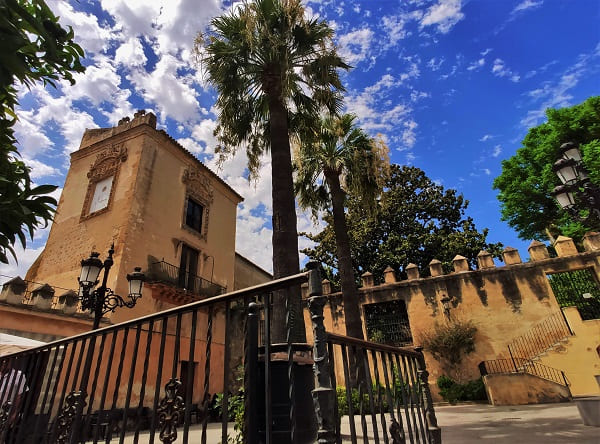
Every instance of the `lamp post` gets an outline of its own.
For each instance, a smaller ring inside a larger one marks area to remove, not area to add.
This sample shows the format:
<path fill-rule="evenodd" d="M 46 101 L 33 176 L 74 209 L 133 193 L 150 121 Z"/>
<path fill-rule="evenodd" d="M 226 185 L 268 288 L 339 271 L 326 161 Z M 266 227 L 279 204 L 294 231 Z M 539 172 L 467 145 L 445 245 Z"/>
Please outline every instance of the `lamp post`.
<path fill-rule="evenodd" d="M 99 258 L 99 253 L 95 252 L 91 253 L 90 257 L 81 261 L 81 272 L 78 278 L 79 284 L 79 294 L 78 298 L 81 302 L 81 306 L 83 310 L 90 310 L 94 315 L 93 331 L 98 328 L 103 315 L 109 312 L 114 312 L 116 308 L 123 307 L 131 308 L 135 306 L 137 301 L 142 295 L 143 284 L 145 277 L 140 267 L 136 267 L 133 273 L 127 275 L 127 279 L 129 283 L 129 300 L 125 300 L 111 289 L 107 287 L 108 274 L 114 262 L 112 256 L 114 252 L 114 244 L 112 244 L 108 252 L 108 257 L 102 262 Z M 101 285 L 95 289 L 94 288 L 98 283 L 99 273 L 104 268 L 104 273 Z"/>
<path fill-rule="evenodd" d="M 576 144 L 568 142 L 561 145 L 559 152 L 559 159 L 554 163 L 553 170 L 557 175 L 561 181 L 561 185 L 556 186 L 551 194 L 558 201 L 559 205 L 575 219 L 585 223 L 590 221 L 594 218 L 600 221 L 600 188 L 592 183 L 589 178 L 589 174 L 582 161 L 581 153 Z M 588 214 L 585 216 L 580 215 L 582 209 L 588 210 Z"/>

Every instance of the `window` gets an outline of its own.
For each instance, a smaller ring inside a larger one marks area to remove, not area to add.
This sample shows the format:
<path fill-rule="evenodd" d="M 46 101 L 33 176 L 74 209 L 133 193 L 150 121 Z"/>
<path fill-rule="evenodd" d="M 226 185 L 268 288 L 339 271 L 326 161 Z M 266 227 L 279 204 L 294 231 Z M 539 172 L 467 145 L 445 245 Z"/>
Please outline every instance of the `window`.
<path fill-rule="evenodd" d="M 92 200 L 90 204 L 89 212 L 90 214 L 103 209 L 107 207 L 108 205 L 113 182 L 113 176 L 110 176 L 95 183 L 94 191 Z"/>
<path fill-rule="evenodd" d="M 187 204 L 186 215 L 186 219 L 185 224 L 189 227 L 202 234 L 202 222 L 204 210 L 204 207 L 195 201 L 188 197 Z"/>
<path fill-rule="evenodd" d="M 184 244 L 182 246 L 178 280 L 179 280 L 179 287 L 192 291 L 195 289 L 197 278 L 197 272 L 199 252 L 196 250 Z"/>

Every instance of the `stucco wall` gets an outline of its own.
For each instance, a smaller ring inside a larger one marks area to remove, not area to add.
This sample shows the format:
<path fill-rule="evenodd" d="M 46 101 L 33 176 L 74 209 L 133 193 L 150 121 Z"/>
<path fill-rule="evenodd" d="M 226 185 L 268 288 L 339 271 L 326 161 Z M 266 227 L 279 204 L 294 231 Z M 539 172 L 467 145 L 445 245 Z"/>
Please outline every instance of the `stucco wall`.
<path fill-rule="evenodd" d="M 265 283 L 273 279 L 272 275 L 247 259 L 238 253 L 235 256 L 234 290 L 242 289 Z"/>
<path fill-rule="evenodd" d="M 585 243 L 586 251 L 578 253 L 571 239 L 561 237 L 557 246 L 558 257 L 550 258 L 544 246 L 534 241 L 529 249 L 530 260 L 523 263 L 518 252 L 510 247 L 506 249 L 504 256 L 505 266 L 497 267 L 486 252 L 481 252 L 478 270 L 469 270 L 463 257 L 456 256 L 454 266 L 456 271 L 444 276 L 435 260 L 431 265 L 431 277 L 420 278 L 415 268 L 409 273 L 410 279 L 397 283 L 392 271 L 386 274 L 386 283 L 374 287 L 368 272 L 363 278 L 363 286 L 360 290 L 360 303 L 363 313 L 365 305 L 399 299 L 405 301 L 415 345 L 420 343 L 421 334 L 436 324 L 447 321 L 441 301 L 444 296 L 452 297 L 449 316 L 454 319 L 471 320 L 477 328 L 475 351 L 466 357 L 455 374 L 464 380 L 479 378 L 478 364 L 482 361 L 509 357 L 507 346 L 515 338 L 527 332 L 535 325 L 560 310 L 545 273 L 559 272 L 585 268 L 590 268 L 599 276 L 600 235 L 592 233 L 587 236 Z M 579 329 L 586 338 L 586 345 L 571 349 L 569 359 L 581 367 L 595 368 L 595 359 L 590 351 L 600 345 L 600 339 L 594 323 L 591 328 Z M 329 303 L 325 308 L 325 326 L 328 331 L 345 334 L 341 293 L 328 294 Z M 434 384 L 438 377 L 449 372 L 425 351 L 427 364 L 430 374 L 430 383 Z M 574 372 L 572 376 L 568 373 L 577 366 L 564 369 L 571 381 L 579 376 Z M 310 318 L 305 310 L 305 322 L 310 326 Z M 329 286 L 326 281 L 324 287 L 325 294 Z M 434 396 L 438 393 L 434 387 Z"/>
<path fill-rule="evenodd" d="M 547 403 L 566 402 L 570 400 L 570 394 L 567 388 L 563 386 L 547 380 L 525 373 L 507 373 L 501 374 L 486 375 L 483 378 L 489 402 L 493 405 L 499 406 L 504 405 L 517 405 Z"/>
<path fill-rule="evenodd" d="M 92 250 L 100 252 L 103 260 L 111 243 L 115 243 L 114 264 L 109 277 L 108 286 L 123 297 L 128 294 L 127 276 L 137 265 L 147 270 L 149 257 L 161 259 L 178 267 L 182 243 L 186 244 L 200 252 L 197 272 L 199 276 L 232 290 L 234 279 L 236 208 L 242 198 L 206 167 L 164 132 L 155 130 L 155 117 L 151 114 L 136 114 L 135 119 L 120 122 L 118 128 L 86 130 L 79 150 L 71 154 L 71 164 L 59 203 L 57 214 L 44 250 L 27 273 L 26 280 L 49 283 L 54 286 L 76 289 L 81 259 L 88 257 Z M 89 181 L 88 177 L 99 157 L 114 149 L 119 149 L 126 153 L 120 161 L 108 210 L 100 214 L 82 218 Z M 205 210 L 209 210 L 207 231 L 205 238 L 184 225 L 184 208 L 190 185 L 182 181 L 186 171 L 207 182 L 213 199 Z M 164 305 L 146 294 L 134 308 L 117 310 L 111 317 L 114 323 L 159 311 Z"/>

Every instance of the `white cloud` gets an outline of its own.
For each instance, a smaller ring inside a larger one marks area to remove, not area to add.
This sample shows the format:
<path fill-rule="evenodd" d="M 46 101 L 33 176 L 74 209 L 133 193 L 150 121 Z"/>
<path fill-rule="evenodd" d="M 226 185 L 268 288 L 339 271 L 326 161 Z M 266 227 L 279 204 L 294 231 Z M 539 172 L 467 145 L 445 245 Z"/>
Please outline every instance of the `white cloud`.
<path fill-rule="evenodd" d="M 404 129 L 402 132 L 402 141 L 407 148 L 412 148 L 416 142 L 416 130 L 418 125 L 413 119 L 404 122 Z"/>
<path fill-rule="evenodd" d="M 31 168 L 30 177 L 33 179 L 37 179 L 50 176 L 56 176 L 61 174 L 61 171 L 59 169 L 40 161 L 34 159 L 30 159 L 24 158 L 24 162 Z"/>
<path fill-rule="evenodd" d="M 498 58 L 494 60 L 492 68 L 492 72 L 495 76 L 500 77 L 506 77 L 510 80 L 515 83 L 519 82 L 520 76 L 516 73 L 515 73 L 507 67 L 502 59 Z"/>
<path fill-rule="evenodd" d="M 132 37 L 120 45 L 116 50 L 114 60 L 115 64 L 121 64 L 126 66 L 135 67 L 142 66 L 147 62 L 147 58 L 144 52 L 141 41 L 136 37 Z"/>
<path fill-rule="evenodd" d="M 439 58 L 433 57 L 428 61 L 427 66 L 433 71 L 438 71 L 445 60 L 444 57 Z"/>
<path fill-rule="evenodd" d="M 339 48 L 339 54 L 349 65 L 355 65 L 365 60 L 369 56 L 372 40 L 374 34 L 372 30 L 368 28 L 363 28 L 340 36 L 338 40 Z"/>
<path fill-rule="evenodd" d="M 493 138 L 494 136 L 490 134 L 486 134 L 480 138 L 479 141 L 484 142 Z"/>
<path fill-rule="evenodd" d="M 493 157 L 497 157 L 502 153 L 502 149 L 501 145 L 496 145 L 493 150 L 492 155 Z"/>
<path fill-rule="evenodd" d="M 411 34 L 405 29 L 406 19 L 402 16 L 384 16 L 382 19 L 383 28 L 387 37 L 390 41 L 384 47 L 393 47 L 397 45 L 399 41 L 405 38 Z"/>
<path fill-rule="evenodd" d="M 569 106 L 573 97 L 569 92 L 572 89 L 577 86 L 581 78 L 589 71 L 598 69 L 594 62 L 600 57 L 600 44 L 598 44 L 592 52 L 579 55 L 575 64 L 567 69 L 559 76 L 557 80 L 543 82 L 540 87 L 526 93 L 530 97 L 535 101 L 542 101 L 535 109 L 529 110 L 527 114 L 521 121 L 521 125 L 527 128 L 538 124 L 545 118 L 545 110 L 549 108 L 557 108 Z"/>
<path fill-rule="evenodd" d="M 18 259 L 18 263 L 15 262 L 11 254 L 8 255 L 9 260 L 9 264 L 0 264 L 0 275 L 5 275 L 0 277 L 2 283 L 10 279 L 4 276 L 16 277 L 17 276 L 24 278 L 28 269 L 37 258 L 44 248 L 44 246 L 36 248 L 29 248 L 23 249 L 20 244 L 16 244 L 14 249 Z"/>
<path fill-rule="evenodd" d="M 421 19 L 421 28 L 431 25 L 437 25 L 438 31 L 444 34 L 449 32 L 455 24 L 464 18 L 464 13 L 461 12 L 461 0 L 438 0 L 438 3 L 430 7 Z"/>
<path fill-rule="evenodd" d="M 543 0 L 538 1 L 532 0 L 525 0 L 520 3 L 512 10 L 511 14 L 515 14 L 519 12 L 536 8 L 542 5 L 543 4 Z"/>
<path fill-rule="evenodd" d="M 475 61 L 468 66 L 467 69 L 469 71 L 478 70 L 482 68 L 485 64 L 485 58 L 480 58 L 479 60 Z"/>
<path fill-rule="evenodd" d="M 491 170 L 487 168 L 484 168 L 483 170 L 484 174 L 489 175 L 487 176 L 491 175 Z"/>
<path fill-rule="evenodd" d="M 192 132 L 193 137 L 200 142 L 204 143 L 208 150 L 213 151 L 217 144 L 216 138 L 214 135 L 214 131 L 216 127 L 217 121 L 209 119 L 205 119 L 198 124 L 193 127 Z"/>

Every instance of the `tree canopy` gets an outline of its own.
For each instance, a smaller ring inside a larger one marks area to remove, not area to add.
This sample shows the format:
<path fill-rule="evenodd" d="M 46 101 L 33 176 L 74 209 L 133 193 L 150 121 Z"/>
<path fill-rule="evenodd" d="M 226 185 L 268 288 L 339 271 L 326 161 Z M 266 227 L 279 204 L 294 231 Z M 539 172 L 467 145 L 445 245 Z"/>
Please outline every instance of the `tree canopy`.
<path fill-rule="evenodd" d="M 16 259 L 13 247 L 18 238 L 24 249 L 26 245 L 26 235 L 33 237 L 34 230 L 47 224 L 52 217 L 56 206 L 56 200 L 46 194 L 56 190 L 55 186 L 48 185 L 34 186 L 30 178 L 30 170 L 19 157 L 14 129 L 17 118 L 15 111 L 17 104 L 17 85 L 31 86 L 37 81 L 54 86 L 55 80 L 64 79 L 74 83 L 72 73 L 85 71 L 79 59 L 84 56 L 82 49 L 74 42 L 72 29 L 66 30 L 60 26 L 57 18 L 42 0 L 21 1 L 9 0 L 0 0 L 0 95 L 0 262 L 8 263 L 8 252 Z"/>
<path fill-rule="evenodd" d="M 600 96 L 595 96 L 578 105 L 560 109 L 550 109 L 546 110 L 547 122 L 531 128 L 514 156 L 502 162 L 502 173 L 494 180 L 494 188 L 499 190 L 498 196 L 502 210 L 502 219 L 517 231 L 520 238 L 525 239 L 551 240 L 560 233 L 578 240 L 588 231 L 600 229 L 595 225 L 584 225 L 571 219 L 550 194 L 556 185 L 560 185 L 560 180 L 552 170 L 552 166 L 557 159 L 558 150 L 563 143 L 572 142 L 578 145 L 582 153 L 583 161 L 590 174 L 591 181 L 596 184 L 600 184 Z"/>
<path fill-rule="evenodd" d="M 296 176 L 295 186 L 302 208 L 312 208 L 313 212 L 327 208 L 331 208 L 341 286 L 343 295 L 346 330 L 347 335 L 363 339 L 363 332 L 358 301 L 358 295 L 352 263 L 350 241 L 344 211 L 346 193 L 350 192 L 361 199 L 356 201 L 364 208 L 372 209 L 383 185 L 389 166 L 388 147 L 380 140 L 374 140 L 355 124 L 355 116 L 347 114 L 340 117 L 330 116 L 323 119 L 312 137 L 303 140 L 295 154 Z"/>
<path fill-rule="evenodd" d="M 384 269 L 390 266 L 406 278 L 405 267 L 410 263 L 416 263 L 423 277 L 429 274 L 428 264 L 434 258 L 441 261 L 445 270 L 450 272 L 452 259 L 458 254 L 467 258 L 471 266 L 475 266 L 477 255 L 483 249 L 498 257 L 501 252 L 502 244 L 490 244 L 486 242 L 487 229 L 478 232 L 472 219 L 464 215 L 469 202 L 454 190 L 446 190 L 429 179 L 421 169 L 415 167 L 392 165 L 390 175 L 372 216 L 366 216 L 360 204 L 360 196 L 348 195 L 348 210 L 346 218 L 351 245 L 354 270 L 357 276 L 367 271 L 372 272 L 377 282 L 382 282 Z M 334 271 L 338 269 L 331 213 L 323 218 L 328 224 L 319 234 L 306 236 L 318 244 L 302 251 L 311 258 L 323 262 L 329 269 L 329 278 L 336 282 L 338 278 Z"/>
<path fill-rule="evenodd" d="M 198 35 L 195 52 L 210 82 L 218 92 L 216 104 L 218 119 L 215 135 L 219 143 L 217 150 L 222 160 L 240 148 L 245 148 L 251 177 L 257 174 L 260 156 L 266 153 L 271 155 L 272 180 L 273 272 L 275 279 L 299 272 L 298 238 L 292 172 L 291 147 L 290 139 L 315 123 L 322 111 L 338 112 L 341 102 L 340 92 L 343 88 L 338 73 L 338 68 L 349 68 L 337 54 L 332 40 L 333 31 L 324 20 L 308 18 L 300 0 L 255 0 L 241 3 L 225 14 L 212 20 L 212 31 Z M 301 309 L 301 296 L 298 288 L 289 295 L 278 293 L 274 294 L 273 338 L 283 342 L 286 338 L 285 323 L 285 300 L 291 303 L 290 320 L 296 341 L 303 341 L 305 333 Z"/>

